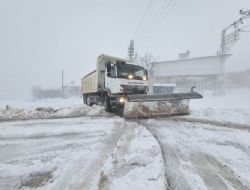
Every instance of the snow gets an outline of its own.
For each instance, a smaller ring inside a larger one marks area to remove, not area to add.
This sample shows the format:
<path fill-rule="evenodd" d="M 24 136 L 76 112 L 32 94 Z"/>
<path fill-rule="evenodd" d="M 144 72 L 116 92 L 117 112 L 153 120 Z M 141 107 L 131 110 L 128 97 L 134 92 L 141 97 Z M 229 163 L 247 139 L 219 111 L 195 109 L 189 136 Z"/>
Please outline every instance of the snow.
<path fill-rule="evenodd" d="M 96 152 L 100 151 L 104 143 L 110 136 L 114 127 L 118 127 L 113 123 L 118 119 L 108 120 L 101 119 L 95 120 L 94 124 L 92 119 L 65 119 L 67 120 L 53 121 L 46 120 L 42 121 L 16 122 L 7 124 L 3 123 L 0 126 L 1 133 L 0 150 L 0 189 L 11 189 L 20 188 L 24 189 L 31 188 L 54 189 L 54 185 L 60 186 L 67 176 L 68 183 L 80 174 L 86 172 L 85 169 L 90 161 L 96 156 Z M 34 182 L 35 175 L 42 181 Z"/>
<path fill-rule="evenodd" d="M 53 99 L 55 100 L 49 99 L 51 100 L 35 101 L 19 101 L 15 102 L 9 101 L 2 101 L 2 107 L 0 107 L 0 120 L 23 119 L 35 119 L 56 118 L 69 117 L 90 116 L 106 116 L 111 115 L 105 112 L 103 107 L 94 105 L 92 108 L 79 102 L 79 99 Z M 24 104 L 26 105 L 21 108 Z M 10 107 L 13 105 L 15 107 Z M 8 107 L 5 106 L 8 105 Z"/>
<path fill-rule="evenodd" d="M 239 129 L 236 125 L 250 126 L 250 104 L 248 100 L 250 96 L 250 89 L 238 89 L 236 90 L 227 90 L 226 94 L 217 96 L 208 92 L 204 94 L 204 98 L 190 101 L 191 114 L 183 118 L 206 120 L 233 124 L 229 126 L 220 127 L 213 124 L 202 124 L 202 122 L 186 122 L 180 119 L 152 119 L 132 122 L 105 112 L 103 107 L 97 106 L 90 107 L 83 105 L 80 99 L 60 99 L 41 101 L 0 101 L 0 120 L 7 121 L 0 123 L 0 189 L 22 189 L 53 190 L 70 189 L 74 190 L 87 189 L 91 190 L 100 189 L 150 189 L 154 190 L 167 189 L 250 189 L 250 129 L 246 127 Z M 19 121 L 19 119 L 34 119 L 26 121 Z M 13 122 L 8 121 L 13 119 L 17 121 Z"/>
<path fill-rule="evenodd" d="M 79 98 L 72 98 L 70 99 L 55 99 L 26 101 L 22 100 L 0 100 L 0 119 L 18 119 L 41 118 L 55 118 L 59 117 L 82 116 L 110 116 L 104 110 L 103 108 L 99 106 L 89 107 L 82 104 L 82 100 Z M 202 99 L 196 99 L 190 101 L 190 106 L 191 114 L 187 118 L 194 118 L 210 120 L 222 122 L 228 122 L 238 124 L 250 125 L 250 104 L 249 100 L 250 94 L 250 89 L 235 89 L 231 90 L 227 90 L 225 95 L 214 95 L 208 92 L 204 94 Z M 10 106 L 6 109 L 6 105 Z"/>
<path fill-rule="evenodd" d="M 106 184 L 111 189 L 165 189 L 164 178 L 164 165 L 160 147 L 154 138 L 144 127 L 132 122 L 126 122 L 120 117 L 93 118 L 89 117 L 48 120 L 33 120 L 18 122 L 10 122 L 0 123 L 0 190 L 17 189 L 57 190 L 68 189 L 76 190 L 85 189 L 105 189 Z"/>
<path fill-rule="evenodd" d="M 170 182 L 171 182 L 170 186 L 174 189 L 250 189 L 250 154 L 249 150 L 250 144 L 250 134 L 249 130 L 242 130 L 231 128 L 220 127 L 211 125 L 185 122 L 179 122 L 168 120 L 158 120 L 152 119 L 145 122 L 160 142 L 164 152 L 166 167 L 166 172 Z"/>
<path fill-rule="evenodd" d="M 222 95 L 213 95 L 208 93 L 204 94 L 204 95 L 203 99 L 191 100 L 190 103 L 191 115 L 188 117 L 193 118 L 206 119 L 215 121 L 224 122 L 228 122 L 237 124 L 241 124 L 250 125 L 250 103 L 249 99 L 250 95 L 250 89 L 232 89 L 226 91 L 226 94 Z"/>
<path fill-rule="evenodd" d="M 72 98 L 63 98 L 45 99 L 0 99 L 0 108 L 5 108 L 7 104 L 8 105 L 11 107 L 20 108 L 28 108 L 45 107 L 52 107 L 56 108 L 65 107 L 72 107 L 77 106 L 81 104 L 83 104 L 83 102 L 82 98 L 74 97 L 70 97 Z"/>
<path fill-rule="evenodd" d="M 113 190 L 120 189 L 118 190 L 137 189 L 144 190 L 150 189 L 165 190 L 164 163 L 160 148 L 158 143 L 149 131 L 135 123 L 128 122 L 124 125 L 126 125 L 126 130 L 118 142 L 117 146 L 113 153 L 109 157 L 103 169 L 102 173 L 105 178 L 108 182 L 108 184 L 106 184 L 106 188 Z"/>
<path fill-rule="evenodd" d="M 108 141 L 122 128 L 121 119 L 117 118 L 107 119 L 99 119 L 84 118 L 80 119 L 70 119 L 52 120 L 34 121 L 7 123 L 0 124 L 1 135 L 0 138 L 0 189 L 6 190 L 9 189 L 27 189 L 31 188 L 38 189 L 75 189 L 80 184 L 86 185 L 83 177 L 91 173 L 89 166 L 94 163 L 95 165 L 98 159 L 102 160 L 103 155 L 107 149 L 103 148 L 110 146 L 113 151 L 112 145 Z"/>

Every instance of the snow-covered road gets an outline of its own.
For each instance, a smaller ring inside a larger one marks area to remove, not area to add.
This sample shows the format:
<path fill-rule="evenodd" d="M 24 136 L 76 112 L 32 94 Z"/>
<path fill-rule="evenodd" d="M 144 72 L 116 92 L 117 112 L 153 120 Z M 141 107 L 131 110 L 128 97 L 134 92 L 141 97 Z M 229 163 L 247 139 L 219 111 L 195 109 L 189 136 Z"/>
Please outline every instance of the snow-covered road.
<path fill-rule="evenodd" d="M 206 96 L 202 99 L 191 101 L 191 112 L 190 116 L 143 120 L 127 120 L 107 113 L 99 106 L 90 107 L 69 101 L 66 108 L 63 99 L 54 104 L 59 106 L 44 107 L 45 103 L 32 102 L 32 106 L 22 107 L 3 102 L 0 106 L 0 190 L 25 189 L 48 190 L 76 190 L 85 189 L 92 190 L 125 189 L 179 190 L 234 189 L 241 190 L 250 189 L 250 105 L 248 100 L 250 95 L 249 88 L 235 91 L 230 91 L 225 95 L 218 96 L 210 95 Z"/>
<path fill-rule="evenodd" d="M 8 122 L 0 123 L 0 190 L 26 189 L 67 190 L 98 189 L 102 190 L 109 189 L 148 189 L 148 187 L 155 188 L 161 190 L 165 189 L 164 178 L 164 165 L 160 147 L 154 138 L 144 127 L 132 122 L 125 122 L 121 117 L 114 117 L 97 118 L 87 117 L 67 119 L 45 120 L 33 120 L 17 122 Z"/>
<path fill-rule="evenodd" d="M 164 154 L 166 177 L 170 189 L 221 189 L 219 190 L 228 189 L 250 189 L 250 132 L 246 129 L 237 129 L 206 124 L 194 123 L 161 119 L 162 120 L 153 120 L 142 121 L 141 123 L 146 126 L 154 134 L 162 148 Z"/>
<path fill-rule="evenodd" d="M 113 150 L 119 138 L 122 127 L 121 119 L 117 118 L 107 119 L 101 119 L 82 118 L 80 119 L 72 119 L 36 121 L 5 123 L 1 123 L 0 128 L 0 189 L 18 189 L 39 188 L 43 189 L 46 183 L 46 189 L 81 189 L 91 184 L 95 177 L 95 168 L 103 165 L 104 160 L 104 156 Z"/>
<path fill-rule="evenodd" d="M 6 190 L 17 189 L 65 190 L 92 189 L 104 190 L 111 189 L 150 189 L 154 190 L 167 189 L 175 190 L 182 189 L 250 189 L 250 133 L 249 128 L 238 128 L 191 122 L 175 119 L 155 119 L 136 121 L 124 121 L 121 117 L 101 117 L 99 118 L 86 117 L 67 119 L 45 120 L 34 120 L 18 122 L 10 122 L 0 123 L 0 189 Z"/>

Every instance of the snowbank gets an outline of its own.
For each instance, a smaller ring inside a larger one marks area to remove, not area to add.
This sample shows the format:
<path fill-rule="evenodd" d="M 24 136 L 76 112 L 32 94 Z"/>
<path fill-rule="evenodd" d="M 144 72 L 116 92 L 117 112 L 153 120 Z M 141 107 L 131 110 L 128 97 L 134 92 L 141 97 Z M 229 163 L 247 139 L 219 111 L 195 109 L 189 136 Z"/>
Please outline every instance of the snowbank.
<path fill-rule="evenodd" d="M 57 118 L 70 117 L 91 116 L 104 116 L 109 114 L 105 112 L 103 107 L 97 106 L 90 107 L 85 105 L 80 105 L 82 106 L 66 107 L 59 108 L 47 107 L 27 108 L 11 108 L 13 107 L 0 108 L 0 120 L 24 119 L 40 119 Z"/>
<path fill-rule="evenodd" d="M 211 94 L 205 94 L 203 99 L 194 100 L 190 101 L 190 103 L 191 115 L 187 117 L 192 117 L 201 119 L 205 119 L 223 122 L 229 122 L 239 124 L 250 124 L 250 103 L 249 99 L 250 95 L 250 89 L 236 89 L 232 90 L 227 90 L 225 95 L 216 96 Z"/>
<path fill-rule="evenodd" d="M 83 104 L 83 102 L 82 98 L 74 97 L 76 98 L 71 97 L 73 98 L 63 98 L 45 99 L 0 99 L 0 108 L 5 108 L 6 106 L 7 105 L 11 107 L 20 108 L 28 108 L 45 107 L 51 107 L 55 108 L 66 107 L 72 107 L 77 106 Z"/>

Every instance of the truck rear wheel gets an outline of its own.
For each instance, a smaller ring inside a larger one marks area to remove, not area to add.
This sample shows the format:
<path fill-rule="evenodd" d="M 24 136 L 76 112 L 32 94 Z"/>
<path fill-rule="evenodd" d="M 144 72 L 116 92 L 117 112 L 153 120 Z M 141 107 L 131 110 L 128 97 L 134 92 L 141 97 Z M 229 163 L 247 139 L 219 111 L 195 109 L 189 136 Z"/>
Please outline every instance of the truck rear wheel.
<path fill-rule="evenodd" d="M 104 99 L 104 103 L 105 111 L 110 112 L 111 112 L 111 109 L 109 97 L 106 95 Z"/>
<path fill-rule="evenodd" d="M 92 106 L 93 105 L 90 99 L 91 99 L 89 95 L 86 95 L 86 103 L 88 106 Z"/>
<path fill-rule="evenodd" d="M 86 105 L 87 104 L 86 95 L 83 95 L 83 103 Z"/>

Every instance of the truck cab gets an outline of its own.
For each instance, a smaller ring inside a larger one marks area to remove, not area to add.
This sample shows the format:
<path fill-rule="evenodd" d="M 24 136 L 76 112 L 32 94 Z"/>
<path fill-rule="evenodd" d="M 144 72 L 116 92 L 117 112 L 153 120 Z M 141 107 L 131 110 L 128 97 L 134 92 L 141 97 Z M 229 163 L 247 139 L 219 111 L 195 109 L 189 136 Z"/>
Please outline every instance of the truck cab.
<path fill-rule="evenodd" d="M 140 66 L 128 63 L 121 61 L 114 61 L 116 62 L 111 62 L 107 63 L 105 73 L 105 88 L 112 92 L 112 94 L 146 94 L 148 90 L 148 77 L 147 70 Z"/>
<path fill-rule="evenodd" d="M 122 110 L 123 108 L 125 99 L 127 95 L 134 94 L 146 94 L 148 91 L 148 74 L 146 69 L 140 66 L 127 62 L 119 60 L 118 61 L 116 60 L 117 61 L 107 62 L 105 65 L 105 69 L 104 88 L 108 95 L 108 96 L 104 102 L 105 107 L 109 110 L 115 109 L 118 110 Z M 108 106 L 105 105 L 108 104 Z"/>

